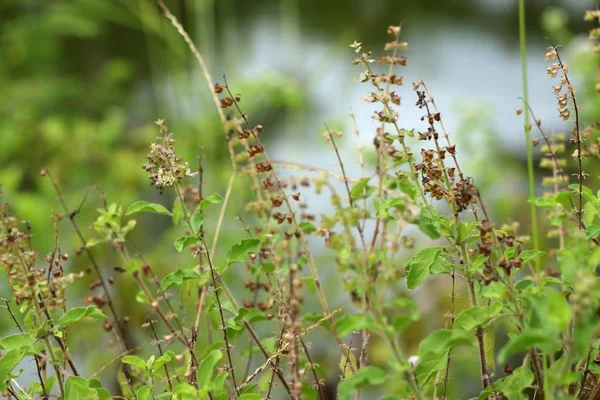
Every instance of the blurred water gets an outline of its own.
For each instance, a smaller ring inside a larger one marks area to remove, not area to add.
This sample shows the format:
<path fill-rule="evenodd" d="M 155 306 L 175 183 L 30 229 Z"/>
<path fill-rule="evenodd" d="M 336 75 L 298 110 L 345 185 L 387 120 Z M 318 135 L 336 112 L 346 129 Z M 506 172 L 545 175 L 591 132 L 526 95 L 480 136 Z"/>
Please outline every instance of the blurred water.
<path fill-rule="evenodd" d="M 408 66 L 397 69 L 396 73 L 404 75 L 404 85 L 396 90 L 402 97 L 400 125 L 407 128 L 425 129 L 425 124 L 419 120 L 423 112 L 414 106 L 416 99 L 411 83 L 421 78 L 426 82 L 434 97 L 453 141 L 458 143 L 459 157 L 471 158 L 472 154 L 461 154 L 461 144 L 473 149 L 474 143 L 485 142 L 480 136 L 494 132 L 500 148 L 476 150 L 483 152 L 515 152 L 515 158 L 524 158 L 523 118 L 515 115 L 515 108 L 523 106 L 519 98 L 522 94 L 521 71 L 517 32 L 509 38 L 468 25 L 458 25 L 438 19 L 422 20 L 413 26 L 406 22 L 402 39 L 410 43 L 407 52 Z M 354 39 L 361 41 L 360 33 L 342 43 L 339 34 L 332 32 L 330 36 L 315 38 L 310 35 L 288 34 L 282 29 L 280 20 L 266 17 L 254 21 L 243 30 L 248 33 L 237 41 L 235 55 L 225 58 L 231 60 L 243 60 L 243 68 L 236 70 L 228 63 L 213 65 L 213 74 L 218 77 L 225 73 L 239 80 L 269 76 L 285 77 L 302 88 L 308 96 L 308 106 L 282 116 L 277 126 L 267 128 L 278 132 L 270 146 L 272 156 L 277 159 L 301 163 L 309 161 L 315 166 L 326 168 L 336 168 L 337 160 L 330 148 L 322 145 L 325 122 L 338 128 L 343 127 L 349 138 L 350 152 L 354 151 L 351 121 L 348 115 L 351 110 L 355 113 L 364 145 L 371 144 L 376 125 L 371 118 L 374 107 L 359 100 L 370 90 L 369 85 L 356 82 L 361 67 L 350 65 L 354 53 L 347 45 Z M 543 56 L 548 43 L 540 38 L 528 42 L 528 58 L 530 103 L 547 129 L 564 130 L 568 127 L 559 120 L 552 87 L 555 83 L 546 76 Z M 490 116 L 485 122 L 485 129 L 477 129 L 473 136 L 466 137 L 457 131 L 467 114 L 474 109 L 487 110 Z M 383 42 L 388 39 L 382 25 L 379 47 L 370 48 L 376 57 L 382 53 Z M 357 163 L 349 162 L 347 166 L 351 176 L 357 176 L 359 168 Z M 501 9 L 503 1 L 492 6 Z M 354 159 L 354 152 L 347 157 Z M 569 47 L 565 58 L 569 59 Z"/>

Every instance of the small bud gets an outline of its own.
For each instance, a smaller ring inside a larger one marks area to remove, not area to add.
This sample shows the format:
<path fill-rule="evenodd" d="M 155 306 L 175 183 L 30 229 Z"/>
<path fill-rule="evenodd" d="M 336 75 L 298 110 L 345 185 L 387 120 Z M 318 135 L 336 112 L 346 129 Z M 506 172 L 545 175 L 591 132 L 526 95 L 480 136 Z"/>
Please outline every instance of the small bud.
<path fill-rule="evenodd" d="M 415 355 L 411 356 L 408 359 L 409 364 L 414 368 L 419 364 L 420 358 L 419 356 Z"/>

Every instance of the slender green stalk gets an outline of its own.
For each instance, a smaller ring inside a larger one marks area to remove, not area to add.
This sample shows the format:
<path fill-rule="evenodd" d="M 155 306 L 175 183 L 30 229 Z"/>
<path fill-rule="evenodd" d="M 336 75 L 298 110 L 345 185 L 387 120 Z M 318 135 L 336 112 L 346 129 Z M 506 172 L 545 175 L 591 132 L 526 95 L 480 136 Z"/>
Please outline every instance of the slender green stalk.
<path fill-rule="evenodd" d="M 533 166 L 533 147 L 530 134 L 531 130 L 529 109 L 526 106 L 523 113 L 524 117 L 524 127 L 526 142 L 529 192 L 529 197 L 531 220 L 531 232 L 533 249 L 539 250 L 539 239 L 537 209 L 535 203 L 535 186 Z M 528 94 L 527 66 L 526 57 L 527 53 L 526 44 L 525 19 L 525 0 L 518 0 L 519 18 L 519 35 L 520 43 L 521 65 L 523 98 L 525 103 L 529 105 Z M 537 256 L 534 263 L 537 277 L 539 278 L 541 266 L 539 256 Z"/>

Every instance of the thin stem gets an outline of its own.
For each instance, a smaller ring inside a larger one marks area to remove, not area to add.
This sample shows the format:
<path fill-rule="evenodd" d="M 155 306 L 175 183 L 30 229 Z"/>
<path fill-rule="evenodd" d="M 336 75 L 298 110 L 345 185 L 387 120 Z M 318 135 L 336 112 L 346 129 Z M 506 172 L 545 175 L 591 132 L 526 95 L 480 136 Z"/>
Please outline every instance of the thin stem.
<path fill-rule="evenodd" d="M 454 268 L 452 268 L 452 272 L 451 276 L 452 280 L 451 305 L 451 315 L 450 313 L 451 318 L 450 329 L 453 328 L 456 316 L 455 311 L 455 302 L 456 296 L 455 287 L 456 275 L 455 277 L 456 272 Z M 449 378 L 449 373 L 451 361 L 452 356 L 449 350 L 444 375 L 444 384 L 443 388 L 442 399 L 445 399 L 447 394 L 447 385 Z"/>
<path fill-rule="evenodd" d="M 577 152 L 576 156 L 578 164 L 578 173 L 577 175 L 579 187 L 578 193 L 578 208 L 577 212 L 578 220 L 578 228 L 580 231 L 584 229 L 583 226 L 583 180 L 585 177 L 582 164 L 582 149 L 581 144 L 583 141 L 580 133 L 579 114 L 579 110 L 573 86 L 568 76 L 566 67 L 562 61 L 560 55 L 556 46 L 550 42 L 555 51 L 559 66 L 563 73 L 566 83 L 567 90 L 572 101 L 575 114 L 575 139 L 571 141 L 576 142 Z"/>
<path fill-rule="evenodd" d="M 537 209 L 535 202 L 536 195 L 535 192 L 535 185 L 533 159 L 533 145 L 531 139 L 531 130 L 529 109 L 524 109 L 524 127 L 526 143 L 529 193 L 529 197 L 531 220 L 531 226 L 532 244 L 534 250 L 539 250 L 540 246 L 539 239 Z M 525 0 L 518 0 L 519 20 L 519 36 L 520 44 L 521 64 L 522 82 L 523 98 L 525 103 L 529 104 L 528 97 L 527 62 L 526 55 L 527 57 L 525 23 Z M 534 263 L 538 281 L 540 277 L 541 264 L 539 256 L 536 256 Z"/>
<path fill-rule="evenodd" d="M 476 331 L 476 336 L 478 343 L 479 354 L 480 362 L 480 371 L 481 375 L 482 385 L 484 389 L 488 387 L 490 383 L 489 375 L 487 371 L 487 364 L 485 350 L 485 346 L 483 336 L 483 330 L 479 326 Z M 468 285 L 471 304 L 474 308 L 478 304 L 473 281 L 469 279 Z"/>
<path fill-rule="evenodd" d="M 277 186 L 280 191 L 282 198 L 292 218 L 292 222 L 298 235 L 304 251 L 320 302 L 322 308 L 326 316 L 329 316 L 328 321 L 331 331 L 338 344 L 338 347 L 343 351 L 344 344 L 340 338 L 337 332 L 332 315 L 331 315 L 327 299 L 321 286 L 321 282 L 318 273 L 314 260 L 303 231 L 299 224 L 298 220 L 280 179 L 275 169 L 271 168 L 271 175 L 275 181 Z M 246 116 L 242 111 L 235 97 L 232 93 L 225 76 L 224 77 L 225 88 L 232 100 L 233 98 L 233 104 L 257 143 L 264 149 L 264 147 L 255 130 L 250 124 Z M 262 153 L 267 163 L 272 166 L 271 160 L 266 151 Z"/>
<path fill-rule="evenodd" d="M 127 349 L 119 318 L 108 286 L 101 272 L 99 265 L 95 259 L 90 247 L 87 246 L 87 241 L 75 220 L 75 217 L 79 212 L 83 203 L 75 210 L 70 210 L 61 192 L 57 182 L 49 171 L 45 171 L 48 177 L 62 206 L 64 211 L 67 215 L 74 229 L 82 244 L 83 248 L 87 254 L 91 262 L 97 277 L 100 283 L 106 298 L 106 302 L 112 315 L 115 327 L 114 332 L 121 351 L 126 351 Z"/>
<path fill-rule="evenodd" d="M 153 325 L 153 322 L 148 319 L 147 318 L 147 323 L 151 329 L 152 335 L 153 338 L 159 350 L 159 354 L 163 357 L 163 350 L 159 340 L 155 329 Z M 163 367 L 165 372 L 168 385 L 171 392 L 173 391 L 171 380 L 169 373 L 168 368 L 166 364 L 164 364 Z"/>

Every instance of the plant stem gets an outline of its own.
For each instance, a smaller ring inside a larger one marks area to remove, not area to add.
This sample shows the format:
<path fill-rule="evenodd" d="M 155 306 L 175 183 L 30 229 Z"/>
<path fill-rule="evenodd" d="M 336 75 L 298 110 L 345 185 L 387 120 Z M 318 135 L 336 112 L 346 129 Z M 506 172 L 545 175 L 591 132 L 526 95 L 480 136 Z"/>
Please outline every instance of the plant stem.
<path fill-rule="evenodd" d="M 526 106 L 523 113 L 524 117 L 524 128 L 526 144 L 528 175 L 529 197 L 531 220 L 531 231 L 533 250 L 539 250 L 539 239 L 537 209 L 535 203 L 535 186 L 533 164 L 533 145 L 531 139 L 531 130 L 529 109 Z M 525 20 L 525 0 L 518 0 L 519 20 L 519 33 L 521 62 L 522 84 L 523 98 L 525 103 L 529 105 L 528 94 L 527 67 L 526 55 L 527 55 L 526 43 Z M 534 261 L 536 275 L 539 280 L 541 266 L 539 256 L 536 257 Z"/>

